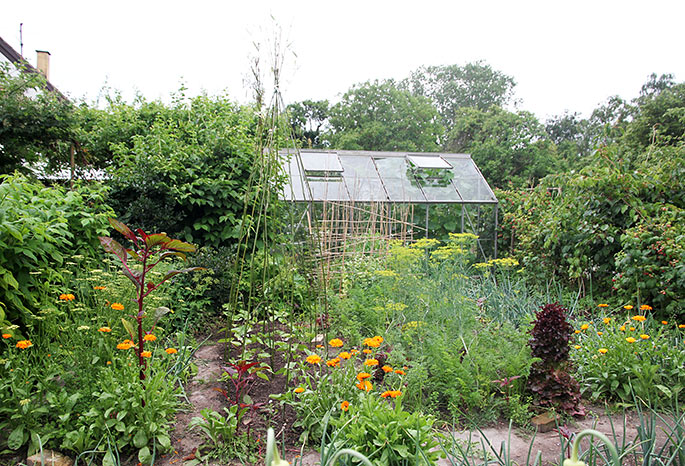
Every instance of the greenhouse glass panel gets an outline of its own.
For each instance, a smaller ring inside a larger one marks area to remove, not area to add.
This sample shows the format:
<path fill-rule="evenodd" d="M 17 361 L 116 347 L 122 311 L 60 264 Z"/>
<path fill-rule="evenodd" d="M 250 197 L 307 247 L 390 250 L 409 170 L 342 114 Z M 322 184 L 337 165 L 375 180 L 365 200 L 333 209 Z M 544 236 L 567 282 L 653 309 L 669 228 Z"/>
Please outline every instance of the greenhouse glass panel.
<path fill-rule="evenodd" d="M 339 159 L 344 169 L 342 175 L 348 188 L 351 199 L 356 201 L 365 202 L 382 201 L 387 202 L 388 198 L 387 195 L 372 159 L 370 156 L 348 155 L 340 155 Z"/>
<path fill-rule="evenodd" d="M 374 157 L 373 159 L 383 180 L 385 186 L 389 197 L 391 201 L 402 202 L 424 202 L 426 199 L 418 184 L 409 172 L 411 168 L 404 157 L 389 156 L 391 157 Z"/>
<path fill-rule="evenodd" d="M 452 156 L 446 155 L 445 157 L 453 167 L 453 182 L 465 202 L 496 202 L 496 198 L 486 182 L 470 157 L 465 155 L 456 155 Z"/>
<path fill-rule="evenodd" d="M 306 172 L 342 172 L 343 168 L 338 157 L 337 153 L 331 152 L 303 152 L 301 154 L 302 163 Z"/>
<path fill-rule="evenodd" d="M 418 168 L 431 169 L 447 169 L 452 168 L 450 164 L 441 157 L 439 156 L 413 155 L 408 155 L 407 158 L 412 164 Z"/>
<path fill-rule="evenodd" d="M 343 177 L 308 177 L 307 180 L 314 200 L 345 201 L 349 201 L 350 197 L 345 183 Z"/>

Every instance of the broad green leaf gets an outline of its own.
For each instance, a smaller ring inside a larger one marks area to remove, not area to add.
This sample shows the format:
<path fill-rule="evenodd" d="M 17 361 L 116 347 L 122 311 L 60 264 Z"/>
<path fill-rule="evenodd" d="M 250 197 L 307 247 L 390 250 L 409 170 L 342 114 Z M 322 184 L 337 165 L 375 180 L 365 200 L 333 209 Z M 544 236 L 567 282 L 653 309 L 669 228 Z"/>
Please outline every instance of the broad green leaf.
<path fill-rule="evenodd" d="M 124 318 L 121 319 L 121 320 L 124 327 L 129 334 L 132 340 L 133 340 L 136 332 L 134 327 L 133 324 Z"/>
<path fill-rule="evenodd" d="M 102 246 L 106 252 L 111 253 L 117 256 L 122 262 L 122 263 L 126 264 L 128 255 L 125 248 L 119 243 L 115 240 L 109 237 L 98 237 Z"/>
<path fill-rule="evenodd" d="M 148 441 L 147 435 L 145 433 L 142 429 L 139 429 L 133 439 L 133 443 L 135 447 L 140 449 L 147 445 Z"/>
<path fill-rule="evenodd" d="M 156 439 L 161 446 L 166 450 L 170 449 L 171 445 L 170 437 L 164 434 L 160 434 Z"/>
<path fill-rule="evenodd" d="M 102 461 L 102 466 L 114 466 L 116 465 L 115 458 L 111 450 L 108 449 Z"/>
<path fill-rule="evenodd" d="M 149 448 L 147 446 L 139 450 L 138 457 L 140 463 L 145 464 L 149 464 L 151 460 L 151 456 Z"/>
<path fill-rule="evenodd" d="M 7 445 L 10 449 L 15 450 L 19 449 L 23 445 L 24 441 L 24 434 L 23 425 L 20 425 L 11 432 L 7 440 Z"/>
<path fill-rule="evenodd" d="M 164 233 L 157 233 L 149 235 L 145 238 L 145 242 L 149 249 L 150 248 L 159 245 L 163 246 L 172 240 Z"/>
<path fill-rule="evenodd" d="M 161 254 L 159 258 L 164 259 L 171 257 L 180 257 L 182 260 L 187 261 L 187 257 L 184 253 L 177 251 L 169 251 Z"/>
<path fill-rule="evenodd" d="M 178 240 L 174 239 L 164 245 L 165 250 L 166 249 L 174 250 L 182 252 L 196 252 L 196 247 L 195 245 Z"/>

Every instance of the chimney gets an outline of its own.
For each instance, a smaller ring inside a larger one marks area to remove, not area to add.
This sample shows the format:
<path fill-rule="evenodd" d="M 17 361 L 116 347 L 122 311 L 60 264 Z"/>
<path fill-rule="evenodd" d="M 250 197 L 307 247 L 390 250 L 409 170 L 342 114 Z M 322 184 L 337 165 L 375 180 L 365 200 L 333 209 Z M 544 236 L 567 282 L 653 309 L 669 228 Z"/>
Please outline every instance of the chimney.
<path fill-rule="evenodd" d="M 49 81 L 49 63 L 50 53 L 47 51 L 36 50 L 37 54 L 37 69 L 43 74 L 45 78 Z"/>

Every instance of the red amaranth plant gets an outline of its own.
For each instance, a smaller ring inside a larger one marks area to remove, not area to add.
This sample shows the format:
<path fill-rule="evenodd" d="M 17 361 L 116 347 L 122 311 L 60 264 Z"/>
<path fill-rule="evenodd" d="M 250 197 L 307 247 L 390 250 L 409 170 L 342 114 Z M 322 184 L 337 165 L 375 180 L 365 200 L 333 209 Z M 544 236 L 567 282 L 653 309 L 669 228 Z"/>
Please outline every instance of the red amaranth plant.
<path fill-rule="evenodd" d="M 170 238 L 165 233 L 147 234 L 141 229 L 137 229 L 135 233 L 123 223 L 110 217 L 109 222 L 112 227 L 133 243 L 132 249 L 127 249 L 115 240 L 109 237 L 99 237 L 100 242 L 106 252 L 113 254 L 122 262 L 122 272 L 136 287 L 136 302 L 138 306 L 138 312 L 135 317 L 137 324 L 137 341 L 136 352 L 138 356 L 141 382 L 145 379 L 146 362 L 144 354 L 144 344 L 143 317 L 145 316 L 144 299 L 168 280 L 177 274 L 203 269 L 199 267 L 193 267 L 180 270 L 170 270 L 158 284 L 146 279 L 147 275 L 161 260 L 173 258 L 180 258 L 187 261 L 186 253 L 196 251 L 196 247 L 189 243 Z M 136 339 L 134 327 L 126 319 L 122 319 L 122 323 L 130 335 L 132 340 Z M 157 308 L 155 312 L 155 320 L 152 329 L 160 317 L 170 311 L 166 308 Z M 131 263 L 130 259 L 138 263 L 137 267 Z"/>

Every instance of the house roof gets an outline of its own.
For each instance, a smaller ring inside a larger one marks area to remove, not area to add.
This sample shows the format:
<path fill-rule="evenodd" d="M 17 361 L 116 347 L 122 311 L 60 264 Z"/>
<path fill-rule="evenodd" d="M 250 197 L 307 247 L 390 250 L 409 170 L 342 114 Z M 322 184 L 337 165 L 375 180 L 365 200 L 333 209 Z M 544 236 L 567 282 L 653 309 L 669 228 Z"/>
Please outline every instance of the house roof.
<path fill-rule="evenodd" d="M 36 68 L 31 65 L 0 36 L 0 52 L 19 69 L 25 72 L 39 74 L 40 72 Z M 57 94 L 61 99 L 68 100 L 53 84 L 46 80 L 46 86 L 48 90 Z"/>
<path fill-rule="evenodd" d="M 327 151 L 286 149 L 280 152 L 284 159 L 284 171 L 289 176 L 283 194 L 284 199 L 297 202 L 311 201 L 315 202 L 332 201 L 361 202 L 487 204 L 499 202 L 469 154 L 354 151 Z"/>

